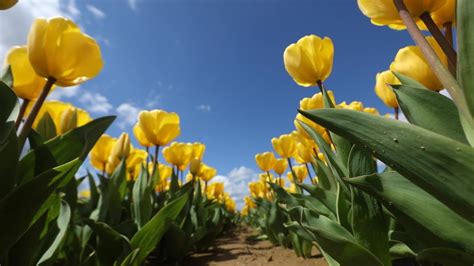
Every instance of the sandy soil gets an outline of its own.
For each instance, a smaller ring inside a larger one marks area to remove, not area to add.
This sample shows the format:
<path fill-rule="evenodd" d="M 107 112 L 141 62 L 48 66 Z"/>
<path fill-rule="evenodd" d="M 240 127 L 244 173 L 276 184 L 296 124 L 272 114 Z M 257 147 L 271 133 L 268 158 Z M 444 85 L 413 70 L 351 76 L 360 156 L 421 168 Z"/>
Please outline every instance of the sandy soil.
<path fill-rule="evenodd" d="M 249 240 L 248 237 L 257 234 L 247 227 L 237 227 L 232 230 L 224 234 L 216 240 L 215 245 L 211 250 L 205 253 L 196 253 L 184 261 L 182 265 L 189 266 L 214 265 L 223 266 L 235 266 L 246 265 L 257 266 L 261 265 L 288 266 L 298 265 L 307 266 L 328 266 L 323 257 L 319 254 L 317 250 L 314 250 L 314 255 L 307 259 L 297 258 L 293 250 L 273 246 L 270 241 L 257 241 Z"/>

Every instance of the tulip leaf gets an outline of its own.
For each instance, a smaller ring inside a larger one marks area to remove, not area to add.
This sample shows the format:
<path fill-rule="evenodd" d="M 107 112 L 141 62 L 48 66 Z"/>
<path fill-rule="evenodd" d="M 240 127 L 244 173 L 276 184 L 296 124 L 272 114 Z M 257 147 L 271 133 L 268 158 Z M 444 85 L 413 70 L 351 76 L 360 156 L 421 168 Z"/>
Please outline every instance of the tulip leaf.
<path fill-rule="evenodd" d="M 331 211 L 335 216 L 337 212 L 336 207 L 337 201 L 337 197 L 336 190 L 332 191 L 324 189 L 318 186 L 314 186 L 306 184 L 301 184 L 300 186 L 305 190 L 313 197 L 317 199 L 323 203 L 327 209 Z"/>
<path fill-rule="evenodd" d="M 58 165 L 61 165 L 78 157 L 83 161 L 96 142 L 105 131 L 111 124 L 115 118 L 114 116 L 109 116 L 96 119 L 83 126 L 70 131 L 63 135 L 58 136 L 40 145 L 25 155 L 20 162 L 18 173 L 20 183 L 24 183 L 42 172 Z M 53 160 L 53 162 L 44 163 L 44 157 L 46 156 Z M 39 167 L 42 163 L 43 165 Z"/>
<path fill-rule="evenodd" d="M 18 142 L 15 128 L 13 122 L 9 122 L 0 126 L 0 158 L 1 162 L 0 167 L 0 200 L 13 188 L 15 184 L 15 180 L 18 164 L 18 159 L 19 153 Z"/>
<path fill-rule="evenodd" d="M 464 144 L 414 125 L 387 118 L 350 110 L 323 109 L 305 112 L 300 112 L 310 119 L 349 139 L 354 143 L 359 145 L 393 169 L 409 179 L 414 183 L 424 189 L 457 212 L 471 221 L 474 221 L 474 189 L 472 175 L 474 171 L 474 149 Z"/>
<path fill-rule="evenodd" d="M 7 84 L 0 80 L 0 123 L 3 123 L 7 121 L 11 121 L 16 119 L 15 110 L 17 109 L 18 101 L 17 97 L 13 91 Z"/>
<path fill-rule="evenodd" d="M 402 85 L 409 87 L 421 89 L 426 90 L 430 90 L 417 81 L 407 76 L 397 72 L 392 71 L 393 74 L 395 75 Z M 392 85 L 392 87 L 396 87 L 396 85 Z"/>
<path fill-rule="evenodd" d="M 71 217 L 71 210 L 67 202 L 62 200 L 61 202 L 59 215 L 57 219 L 57 227 L 60 229 L 53 243 L 49 246 L 48 250 L 44 253 L 38 262 L 38 265 L 46 265 L 52 263 L 59 247 L 64 241 Z"/>
<path fill-rule="evenodd" d="M 185 205 L 188 199 L 188 194 L 186 193 L 178 198 L 166 205 L 147 223 L 135 234 L 131 240 L 131 246 L 133 250 L 138 250 L 134 261 L 134 265 L 141 265 L 150 252 L 154 249 L 170 226 L 170 223 L 174 221 Z"/>
<path fill-rule="evenodd" d="M 474 256 L 457 250 L 446 248 L 430 248 L 432 249 L 427 249 L 420 251 L 416 257 L 417 261 L 425 265 L 425 264 L 430 265 L 444 265 L 457 266 L 474 265 Z"/>
<path fill-rule="evenodd" d="M 474 252 L 474 240 L 470 234 L 474 229 L 474 224 L 459 215 L 443 203 L 396 172 L 392 172 L 382 173 L 347 179 L 346 181 L 358 188 L 363 190 L 382 201 L 388 210 L 394 213 L 398 220 L 408 232 L 413 235 L 415 239 L 421 241 L 426 245 L 435 245 L 449 247 L 467 251 Z"/>
<path fill-rule="evenodd" d="M 0 81 L 2 81 L 6 85 L 11 88 L 13 87 L 13 83 L 14 79 L 12 71 L 11 65 L 7 65 L 9 66 L 3 68 L 0 72 Z"/>
<path fill-rule="evenodd" d="M 401 109 L 410 123 L 424 128 L 431 131 L 466 144 L 469 144 L 464 134 L 460 120 L 458 111 L 452 100 L 434 91 L 401 85 L 402 86 L 394 86 L 395 90 L 394 90 Z"/>
<path fill-rule="evenodd" d="M 472 15 L 474 12 L 474 3 L 470 0 L 457 0 L 457 15 L 456 19 L 457 31 L 458 57 L 458 79 L 463 89 L 467 104 L 470 110 L 471 116 L 474 116 L 474 37 L 472 33 L 474 30 L 474 19 Z"/>
<path fill-rule="evenodd" d="M 147 188 L 149 188 L 147 179 L 148 173 L 142 164 L 140 173 L 138 177 L 133 186 L 132 192 L 133 198 L 133 206 L 135 222 L 139 229 L 148 222 L 152 214 L 152 210 L 151 191 Z"/>
<path fill-rule="evenodd" d="M 47 141 L 53 138 L 57 135 L 57 130 L 54 122 L 49 112 L 45 112 L 43 116 L 40 118 L 38 123 L 35 129 L 37 133 L 41 136 L 43 140 Z"/>
<path fill-rule="evenodd" d="M 0 234 L 0 250 L 6 250 L 14 244 L 47 210 L 54 201 L 48 200 L 54 196 L 53 192 L 67 179 L 72 178 L 74 173 L 70 174 L 77 168 L 77 160 L 47 171 L 22 185 L 16 187 L 6 196 L 0 202 L 0 226 L 3 232 L 8 232 L 8 234 Z"/>

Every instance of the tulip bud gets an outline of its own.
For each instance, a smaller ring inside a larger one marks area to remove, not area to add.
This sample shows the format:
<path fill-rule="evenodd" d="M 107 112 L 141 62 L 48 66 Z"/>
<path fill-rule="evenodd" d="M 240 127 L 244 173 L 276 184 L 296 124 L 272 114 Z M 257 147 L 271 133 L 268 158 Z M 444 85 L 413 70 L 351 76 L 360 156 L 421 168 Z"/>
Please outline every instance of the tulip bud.
<path fill-rule="evenodd" d="M 77 127 L 77 112 L 76 108 L 72 107 L 67 109 L 61 114 L 60 125 L 60 134 L 62 134 Z"/>
<path fill-rule="evenodd" d="M 191 174 L 195 176 L 199 174 L 201 167 L 202 164 L 200 159 L 196 158 L 193 158 L 190 163 L 190 170 Z"/>
<path fill-rule="evenodd" d="M 120 160 L 121 160 L 128 157 L 130 153 L 130 142 L 129 135 L 126 133 L 122 133 L 112 149 L 111 156 Z"/>

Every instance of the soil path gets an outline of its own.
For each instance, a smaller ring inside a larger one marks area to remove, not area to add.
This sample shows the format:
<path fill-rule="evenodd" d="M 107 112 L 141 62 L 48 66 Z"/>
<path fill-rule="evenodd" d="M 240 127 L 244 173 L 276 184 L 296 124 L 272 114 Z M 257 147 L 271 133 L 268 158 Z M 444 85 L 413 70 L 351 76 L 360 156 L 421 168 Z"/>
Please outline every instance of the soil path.
<path fill-rule="evenodd" d="M 267 241 L 260 241 L 250 240 L 249 238 L 257 233 L 246 227 L 236 227 L 221 235 L 215 242 L 215 246 L 209 251 L 205 253 L 195 253 L 184 261 L 182 265 L 189 266 L 213 265 L 222 266 L 236 266 L 245 265 L 258 266 L 262 265 L 285 266 L 295 266 L 299 265 L 306 266 L 328 266 L 323 257 L 314 249 L 314 254 L 311 258 L 303 259 L 296 256 L 293 250 L 273 246 L 271 242 Z"/>

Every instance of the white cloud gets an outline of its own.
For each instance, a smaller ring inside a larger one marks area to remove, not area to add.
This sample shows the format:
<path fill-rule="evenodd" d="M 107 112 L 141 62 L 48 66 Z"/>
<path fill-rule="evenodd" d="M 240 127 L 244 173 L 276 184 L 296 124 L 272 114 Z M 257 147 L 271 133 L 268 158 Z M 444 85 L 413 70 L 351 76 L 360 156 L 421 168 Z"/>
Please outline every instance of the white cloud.
<path fill-rule="evenodd" d="M 36 0 L 21 0 L 12 8 L 7 10 L 1 11 L 0 20 L 0 31 L 1 35 L 0 42 L 0 58 L 2 58 L 8 49 L 12 46 L 26 44 L 27 36 L 31 25 L 36 18 L 41 17 L 49 17 L 62 15 L 68 17 L 76 18 L 80 13 L 78 9 L 74 9 L 75 5 L 75 2 L 71 0 L 65 6 L 65 0 L 50 0 L 46 1 Z M 0 62 L 4 62 L 1 59 Z"/>
<path fill-rule="evenodd" d="M 129 8 L 133 10 L 134 12 L 137 8 L 137 4 L 138 0 L 127 0 L 127 1 Z"/>
<path fill-rule="evenodd" d="M 209 112 L 211 111 L 211 107 L 210 105 L 206 105 L 202 104 L 197 106 L 196 105 L 196 109 L 203 112 Z"/>
<path fill-rule="evenodd" d="M 80 103 L 84 104 L 85 109 L 90 112 L 97 113 L 108 113 L 113 107 L 110 103 L 106 97 L 99 93 L 94 93 L 87 91 L 86 91 L 80 96 L 79 101 Z"/>
<path fill-rule="evenodd" d="M 48 95 L 48 100 L 63 100 L 66 98 L 71 98 L 77 95 L 80 90 L 80 86 L 70 86 L 72 87 L 59 88 L 61 87 L 56 87 L 56 89 Z"/>
<path fill-rule="evenodd" d="M 126 129 L 127 126 L 131 126 L 135 124 L 137 120 L 138 115 L 141 110 L 141 109 L 137 107 L 130 103 L 123 103 L 117 107 L 116 111 L 118 114 L 118 121 L 117 125 L 123 130 Z"/>
<path fill-rule="evenodd" d="M 101 10 L 100 9 L 93 5 L 87 4 L 86 7 L 90 13 L 92 13 L 93 16 L 98 19 L 102 19 L 106 18 L 106 13 Z"/>
<path fill-rule="evenodd" d="M 225 189 L 236 202 L 237 206 L 239 209 L 243 207 L 243 197 L 249 194 L 248 189 L 248 182 L 258 179 L 258 174 L 253 170 L 244 166 L 240 166 L 231 170 L 227 175 L 219 175 L 213 178 L 211 182 L 224 182 Z"/>

